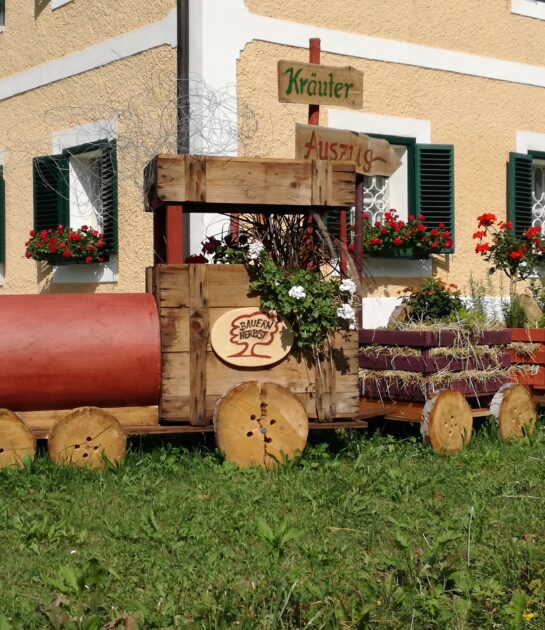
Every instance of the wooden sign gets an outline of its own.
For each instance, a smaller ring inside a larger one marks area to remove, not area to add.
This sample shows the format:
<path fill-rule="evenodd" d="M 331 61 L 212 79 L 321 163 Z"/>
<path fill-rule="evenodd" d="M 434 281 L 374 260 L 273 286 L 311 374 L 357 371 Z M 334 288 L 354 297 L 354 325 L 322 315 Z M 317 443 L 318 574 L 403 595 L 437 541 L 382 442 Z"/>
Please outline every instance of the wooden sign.
<path fill-rule="evenodd" d="M 219 357 L 229 364 L 244 367 L 262 367 L 276 363 L 285 357 L 290 352 L 293 341 L 293 334 L 287 324 L 254 307 L 248 307 L 232 310 L 220 317 L 212 327 L 210 338 L 212 348 Z"/>
<path fill-rule="evenodd" d="M 366 135 L 355 132 L 317 126 L 296 124 L 296 159 L 344 161 L 355 163 L 357 172 L 369 176 L 375 175 L 390 176 L 398 169 L 401 164 L 400 158 L 392 146 L 386 140 L 372 138 Z"/>
<path fill-rule="evenodd" d="M 363 106 L 363 73 L 352 66 L 338 67 L 307 63 L 278 60 L 278 97 L 280 102 L 289 103 L 298 103 L 322 105 L 335 105 L 358 109 Z"/>

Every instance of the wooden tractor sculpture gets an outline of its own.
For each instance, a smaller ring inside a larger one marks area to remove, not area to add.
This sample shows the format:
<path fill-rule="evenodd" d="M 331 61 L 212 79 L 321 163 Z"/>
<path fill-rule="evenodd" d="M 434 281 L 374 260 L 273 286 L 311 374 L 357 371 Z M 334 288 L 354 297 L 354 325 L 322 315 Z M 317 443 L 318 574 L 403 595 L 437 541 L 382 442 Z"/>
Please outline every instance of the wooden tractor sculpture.
<path fill-rule="evenodd" d="M 248 274 L 242 265 L 182 264 L 182 212 L 320 212 L 353 206 L 356 176 L 353 163 L 235 158 L 204 158 L 157 155 L 146 169 L 147 209 L 154 213 L 154 248 L 164 262 L 148 269 L 145 294 L 70 294 L 6 295 L 0 297 L 0 467 L 18 465 L 35 454 L 37 439 L 47 439 L 50 458 L 55 462 L 100 467 L 106 459 L 115 462 L 124 456 L 126 435 L 166 434 L 214 431 L 218 446 L 228 459 L 243 466 L 255 464 L 268 467 L 304 449 L 309 428 L 366 428 L 368 418 L 383 417 L 421 422 L 424 405 L 391 404 L 360 400 L 358 332 L 337 336 L 333 355 L 319 365 L 288 351 L 273 354 L 274 334 L 270 332 L 270 363 L 256 367 L 229 359 L 217 349 L 229 338 L 235 319 L 242 317 L 262 328 L 259 296 L 250 295 Z M 452 432 L 434 444 L 437 451 L 460 448 L 474 414 L 462 394 L 450 390 L 434 398 L 434 410 L 426 409 L 426 420 L 435 436 L 446 421 Z M 520 384 L 523 392 L 519 397 L 535 421 L 535 407 Z"/>

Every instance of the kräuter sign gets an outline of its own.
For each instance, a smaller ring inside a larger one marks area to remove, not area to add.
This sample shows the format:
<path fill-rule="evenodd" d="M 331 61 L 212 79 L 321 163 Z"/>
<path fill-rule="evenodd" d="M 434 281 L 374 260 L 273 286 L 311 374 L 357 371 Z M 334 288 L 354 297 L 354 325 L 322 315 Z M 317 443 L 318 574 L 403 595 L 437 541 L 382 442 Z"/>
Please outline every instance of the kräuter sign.
<path fill-rule="evenodd" d="M 278 63 L 278 96 L 280 102 L 332 105 L 338 105 L 358 109 L 363 106 L 363 73 L 350 66 L 340 67 L 281 60 Z"/>

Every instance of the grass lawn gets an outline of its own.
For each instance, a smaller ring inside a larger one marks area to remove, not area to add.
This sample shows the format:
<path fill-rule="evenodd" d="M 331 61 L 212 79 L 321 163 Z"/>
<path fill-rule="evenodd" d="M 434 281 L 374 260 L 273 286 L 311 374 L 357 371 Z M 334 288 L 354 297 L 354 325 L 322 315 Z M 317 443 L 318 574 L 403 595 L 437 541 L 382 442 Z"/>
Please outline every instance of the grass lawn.
<path fill-rule="evenodd" d="M 129 618 L 115 627 L 162 628 L 462 628 L 545 628 L 545 431 L 542 426 L 531 438 L 516 444 L 503 444 L 486 426 L 460 455 L 440 458 L 411 435 L 392 437 L 365 434 L 315 435 L 303 458 L 268 473 L 260 469 L 238 470 L 201 444 L 179 448 L 135 442 L 123 465 L 100 473 L 56 467 L 42 456 L 22 471 L 0 471 L 0 630 L 27 628 L 99 628 L 128 612 Z"/>

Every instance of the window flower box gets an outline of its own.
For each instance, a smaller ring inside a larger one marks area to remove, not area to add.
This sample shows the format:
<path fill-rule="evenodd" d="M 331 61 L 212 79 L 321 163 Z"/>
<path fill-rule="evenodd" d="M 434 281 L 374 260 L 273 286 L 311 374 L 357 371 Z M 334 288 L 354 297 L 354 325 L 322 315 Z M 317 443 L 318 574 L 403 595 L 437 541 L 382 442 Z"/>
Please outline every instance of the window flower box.
<path fill-rule="evenodd" d="M 44 261 L 54 265 L 103 263 L 108 261 L 109 251 L 103 234 L 87 226 L 83 226 L 76 231 L 58 224 L 57 229 L 49 228 L 38 231 L 34 229 L 30 231 L 30 237 L 25 244 L 26 248 L 26 258 L 38 261 Z"/>

